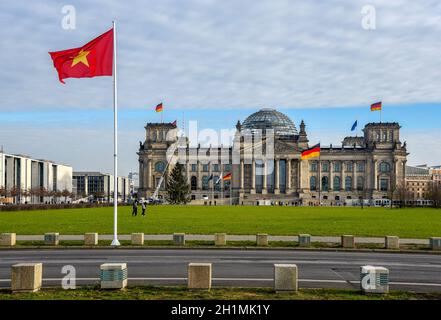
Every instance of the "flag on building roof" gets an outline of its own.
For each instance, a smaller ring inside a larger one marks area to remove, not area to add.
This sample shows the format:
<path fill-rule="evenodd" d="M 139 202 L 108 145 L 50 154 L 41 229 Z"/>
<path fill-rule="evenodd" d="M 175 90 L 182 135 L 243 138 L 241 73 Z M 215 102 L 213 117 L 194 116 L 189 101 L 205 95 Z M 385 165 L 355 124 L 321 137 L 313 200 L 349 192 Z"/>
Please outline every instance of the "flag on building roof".
<path fill-rule="evenodd" d="M 303 151 L 302 150 L 301 156 L 301 160 L 304 160 L 320 156 L 320 151 L 321 151 L 320 147 L 320 143 L 319 143 L 310 148 Z"/>
<path fill-rule="evenodd" d="M 81 78 L 101 76 L 112 76 L 113 60 L 113 50 L 114 34 L 113 28 L 81 47 L 59 51 L 49 53 L 53 61 L 54 67 L 56 68 L 60 82 L 65 83 L 62 79 L 71 78 Z"/>
<path fill-rule="evenodd" d="M 226 181 L 231 180 L 232 176 L 232 175 L 233 174 L 230 173 L 226 174 L 226 175 L 222 177 L 222 180 Z"/>
<path fill-rule="evenodd" d="M 158 112 L 162 112 L 163 110 L 163 104 L 162 102 L 160 103 L 155 107 L 155 111 Z"/>
<path fill-rule="evenodd" d="M 351 131 L 354 131 L 356 128 L 358 124 L 358 120 L 356 120 L 352 126 L 351 129 Z"/>
<path fill-rule="evenodd" d="M 380 111 L 382 108 L 382 102 L 380 101 L 381 102 L 377 102 L 371 105 L 371 111 Z"/>

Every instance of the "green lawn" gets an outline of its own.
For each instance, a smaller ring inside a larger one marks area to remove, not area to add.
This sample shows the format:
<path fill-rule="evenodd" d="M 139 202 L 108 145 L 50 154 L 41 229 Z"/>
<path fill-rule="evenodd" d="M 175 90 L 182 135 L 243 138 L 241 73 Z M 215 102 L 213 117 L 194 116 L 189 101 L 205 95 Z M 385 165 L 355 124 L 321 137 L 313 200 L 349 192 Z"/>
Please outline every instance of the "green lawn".
<path fill-rule="evenodd" d="M 131 207 L 119 207 L 119 233 L 124 234 L 135 232 L 143 232 L 147 234 L 165 234 L 177 232 L 196 234 L 212 234 L 216 232 L 225 232 L 229 234 L 246 234 L 267 233 L 273 235 L 295 235 L 301 233 L 308 233 L 312 235 L 330 235 L 353 234 L 359 236 L 373 236 L 396 235 L 401 237 L 426 238 L 433 236 L 441 236 L 441 210 L 426 208 L 393 209 L 387 208 L 367 208 L 363 209 L 347 207 L 263 207 L 241 206 L 234 207 L 226 206 L 149 206 L 147 217 L 131 217 Z M 0 212 L 0 232 L 14 232 L 18 234 L 42 234 L 46 232 L 58 232 L 62 234 L 82 234 L 86 232 L 97 232 L 103 234 L 111 234 L 113 230 L 113 207 L 87 209 L 67 209 L 40 211 Z"/>
<path fill-rule="evenodd" d="M 98 288 L 90 287 L 79 288 L 75 290 L 63 290 L 59 288 L 44 289 L 36 293 L 16 293 L 12 294 L 9 290 L 4 289 L 0 289 L 0 300 L 114 300 L 220 300 L 281 300 L 279 299 L 288 300 L 441 300 L 441 295 L 438 293 L 417 293 L 393 291 L 385 295 L 367 295 L 361 294 L 359 290 L 315 289 L 301 289 L 295 293 L 276 294 L 273 289 L 265 288 L 215 288 L 209 291 L 190 291 L 184 287 L 159 287 L 147 286 L 145 287 L 135 287 L 123 290 L 99 290 Z"/>

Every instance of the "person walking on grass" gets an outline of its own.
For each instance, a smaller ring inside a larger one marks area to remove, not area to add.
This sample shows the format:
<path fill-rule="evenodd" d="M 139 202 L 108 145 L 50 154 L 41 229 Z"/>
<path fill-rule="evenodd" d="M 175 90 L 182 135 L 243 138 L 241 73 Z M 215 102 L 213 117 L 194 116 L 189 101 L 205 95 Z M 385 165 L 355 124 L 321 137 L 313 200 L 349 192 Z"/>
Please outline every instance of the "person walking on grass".
<path fill-rule="evenodd" d="M 145 200 L 141 202 L 142 214 L 142 216 L 145 216 L 146 206 L 146 200 Z"/>
<path fill-rule="evenodd" d="M 132 216 L 137 216 L 137 212 L 138 208 L 137 207 L 138 203 L 137 200 L 135 200 L 132 205 Z"/>

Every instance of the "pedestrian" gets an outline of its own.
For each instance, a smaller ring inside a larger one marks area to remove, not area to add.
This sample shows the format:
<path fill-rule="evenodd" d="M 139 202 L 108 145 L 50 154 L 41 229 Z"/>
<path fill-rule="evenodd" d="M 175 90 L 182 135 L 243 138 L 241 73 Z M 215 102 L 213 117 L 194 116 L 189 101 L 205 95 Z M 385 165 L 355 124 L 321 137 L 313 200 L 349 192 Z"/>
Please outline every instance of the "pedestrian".
<path fill-rule="evenodd" d="M 136 199 L 133 203 L 132 208 L 132 216 L 137 216 L 137 209 L 138 209 L 137 207 L 138 203 Z"/>
<path fill-rule="evenodd" d="M 146 202 L 145 200 L 141 202 L 142 214 L 142 216 L 145 216 L 146 206 Z"/>

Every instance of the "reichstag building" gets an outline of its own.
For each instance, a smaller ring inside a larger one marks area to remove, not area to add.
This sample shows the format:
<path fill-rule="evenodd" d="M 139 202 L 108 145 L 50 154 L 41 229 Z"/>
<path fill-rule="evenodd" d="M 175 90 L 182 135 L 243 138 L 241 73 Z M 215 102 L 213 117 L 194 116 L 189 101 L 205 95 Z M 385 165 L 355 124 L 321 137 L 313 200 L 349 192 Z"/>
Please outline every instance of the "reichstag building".
<path fill-rule="evenodd" d="M 349 204 L 355 201 L 388 198 L 392 192 L 404 184 L 405 170 L 407 158 L 406 143 L 402 144 L 400 140 L 400 127 L 398 123 L 369 123 L 365 126 L 361 137 L 345 137 L 340 146 L 321 146 L 320 157 L 301 160 L 301 153 L 318 142 L 308 140 L 306 125 L 302 120 L 297 129 L 293 121 L 283 113 L 273 109 L 263 109 L 248 116 L 242 123 L 238 121 L 232 146 L 227 147 L 205 148 L 198 146 L 192 147 L 186 138 L 178 138 L 176 125 L 169 123 L 147 123 L 145 141 L 140 143 L 138 154 L 139 158 L 139 185 L 138 196 L 146 198 L 156 195 L 164 198 L 167 175 L 177 160 L 184 164 L 188 183 L 191 187 L 191 204 L 202 204 L 315 205 L 319 203 L 337 205 Z M 221 180 L 227 173 L 231 173 L 231 180 Z"/>

